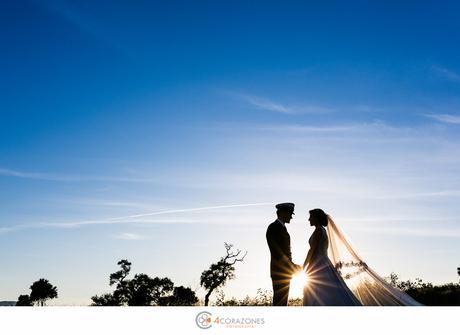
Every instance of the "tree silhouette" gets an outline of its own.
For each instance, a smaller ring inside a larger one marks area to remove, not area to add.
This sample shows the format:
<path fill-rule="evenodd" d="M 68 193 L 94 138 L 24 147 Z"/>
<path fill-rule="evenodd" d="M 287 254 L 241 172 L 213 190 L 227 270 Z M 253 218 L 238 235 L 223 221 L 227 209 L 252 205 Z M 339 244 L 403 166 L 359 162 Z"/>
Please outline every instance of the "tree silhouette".
<path fill-rule="evenodd" d="M 33 306 L 33 304 L 31 300 L 29 295 L 20 295 L 18 298 L 17 303 L 16 301 L 16 306 Z"/>
<path fill-rule="evenodd" d="M 116 289 L 113 293 L 113 297 L 112 298 L 107 295 L 103 295 L 107 298 L 108 303 L 114 302 L 116 306 L 126 304 L 128 304 L 129 296 L 129 289 L 128 284 L 130 283 L 126 279 L 130 272 L 132 263 L 127 260 L 123 259 L 117 263 L 122 269 L 114 273 L 110 274 L 109 281 L 110 286 L 116 285 Z"/>
<path fill-rule="evenodd" d="M 117 264 L 121 267 L 121 270 L 111 274 L 110 277 L 110 285 L 112 285 L 116 283 L 122 283 L 127 276 L 128 276 L 131 269 L 131 267 L 132 263 L 127 260 L 122 259 L 124 260 L 120 260 Z"/>
<path fill-rule="evenodd" d="M 227 281 L 233 279 L 235 275 L 234 274 L 235 268 L 234 266 L 236 262 L 242 262 L 247 254 L 247 251 L 243 256 L 239 257 L 241 253 L 241 250 L 237 249 L 236 253 L 232 251 L 233 246 L 232 244 L 224 243 L 226 251 L 226 255 L 217 262 L 210 265 L 209 269 L 202 272 L 200 280 L 200 285 L 205 288 L 207 292 L 205 296 L 205 306 L 208 306 L 210 297 L 214 290 L 218 289 L 220 287 L 224 286 Z"/>
<path fill-rule="evenodd" d="M 158 305 L 165 306 L 191 306 L 195 305 L 198 301 L 198 299 L 194 291 L 188 288 L 182 286 L 174 287 L 173 293 L 172 295 L 161 298 Z"/>
<path fill-rule="evenodd" d="M 168 278 L 157 278 L 159 277 L 152 278 L 145 274 L 136 274 L 133 280 L 128 281 L 128 296 L 127 298 L 129 306 L 143 306 L 158 305 L 161 299 L 169 294 L 173 290 L 174 286 L 173 282 Z"/>
<path fill-rule="evenodd" d="M 96 295 L 91 298 L 93 302 L 91 306 L 119 306 L 121 305 L 119 300 L 118 299 L 114 297 L 114 295 L 110 293 L 106 293 L 99 296 Z"/>
<path fill-rule="evenodd" d="M 419 278 L 412 280 L 401 281 L 396 274 L 392 273 L 390 276 L 389 281 L 391 285 L 403 291 L 421 303 L 428 306 L 460 306 L 460 284 L 448 283 L 447 284 L 435 285 L 429 282 L 423 282 L 423 280 Z"/>
<path fill-rule="evenodd" d="M 173 282 L 168 278 L 160 278 L 158 277 L 152 278 L 146 274 L 137 274 L 131 279 L 127 278 L 131 270 L 131 263 L 126 260 L 122 260 L 117 263 L 122 269 L 110 275 L 110 286 L 115 285 L 115 289 L 113 293 L 107 293 L 100 296 L 95 295 L 91 298 L 93 302 L 92 306 L 121 306 L 125 305 L 130 306 L 175 305 L 185 305 L 187 301 L 197 303 L 193 299 L 195 293 L 190 289 L 186 289 L 182 287 L 174 288 Z M 187 300 L 188 296 L 192 297 Z"/>
<path fill-rule="evenodd" d="M 35 303 L 40 306 L 44 306 L 47 300 L 57 298 L 58 296 L 58 292 L 56 286 L 54 286 L 46 279 L 42 278 L 30 285 L 31 292 L 30 297 L 30 302 Z"/>

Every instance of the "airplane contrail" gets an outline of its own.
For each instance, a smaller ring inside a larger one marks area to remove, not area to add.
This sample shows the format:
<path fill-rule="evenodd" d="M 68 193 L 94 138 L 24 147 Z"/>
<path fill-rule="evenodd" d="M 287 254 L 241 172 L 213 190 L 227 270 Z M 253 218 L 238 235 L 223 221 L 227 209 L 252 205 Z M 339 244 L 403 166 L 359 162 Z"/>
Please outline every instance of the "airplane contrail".
<path fill-rule="evenodd" d="M 249 204 L 242 204 L 226 205 L 214 206 L 202 207 L 182 209 L 168 210 L 161 211 L 142 214 L 133 215 L 119 218 L 115 218 L 113 219 L 135 218 L 149 216 L 165 214 L 176 213 L 187 212 L 207 210 L 218 209 L 230 208 L 241 207 L 262 206 L 269 205 L 273 205 L 273 203 L 253 203 Z"/>
<path fill-rule="evenodd" d="M 224 205 L 200 207 L 180 209 L 172 209 L 138 214 L 94 220 L 88 220 L 73 222 L 57 223 L 44 223 L 20 225 L 0 228 L 0 233 L 11 232 L 9 231 L 31 228 L 41 228 L 46 227 L 67 228 L 85 225 L 105 224 L 116 223 L 130 223 L 125 221 L 125 220 L 158 215 L 191 212 L 219 209 L 234 208 L 242 207 L 263 206 L 273 205 L 275 203 L 264 202 L 266 203 L 233 204 L 229 205 Z"/>

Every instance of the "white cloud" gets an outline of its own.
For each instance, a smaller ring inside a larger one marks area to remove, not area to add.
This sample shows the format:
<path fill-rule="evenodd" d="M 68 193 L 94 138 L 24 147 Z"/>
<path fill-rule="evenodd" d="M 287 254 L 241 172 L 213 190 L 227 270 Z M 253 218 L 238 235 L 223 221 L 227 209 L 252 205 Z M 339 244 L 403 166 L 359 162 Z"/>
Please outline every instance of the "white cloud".
<path fill-rule="evenodd" d="M 293 125 L 281 125 L 273 126 L 275 125 L 265 126 L 261 126 L 257 129 L 264 131 L 269 131 L 290 133 L 294 134 L 295 133 L 341 133 L 360 130 L 363 129 L 363 125 L 356 124 L 344 125 L 315 126 L 297 125 L 293 124 Z"/>
<path fill-rule="evenodd" d="M 18 229 L 18 228 L 14 226 L 12 227 L 0 227 L 0 234 L 7 233 Z"/>
<path fill-rule="evenodd" d="M 444 114 L 427 114 L 424 116 L 431 118 L 435 120 L 443 123 L 454 124 L 460 124 L 460 115 Z"/>
<path fill-rule="evenodd" d="M 191 199 L 177 199 L 177 203 L 169 203 L 172 209 L 143 211 L 139 205 L 138 214 L 101 218 L 63 222 L 41 222 L 19 228 L 71 228 L 96 225 L 193 223 L 200 222 L 228 224 L 226 217 L 211 222 L 209 212 L 235 208 L 235 216 L 231 220 L 244 222 L 243 207 L 260 206 L 256 214 L 263 216 L 273 211 L 262 207 L 287 199 L 306 204 L 325 204 L 334 212 L 346 205 L 351 208 L 365 202 L 371 205 L 380 204 L 368 210 L 379 216 L 379 207 L 396 206 L 403 214 L 405 205 L 423 206 L 441 201 L 446 204 L 458 199 L 460 185 L 454 183 L 459 161 L 452 161 L 458 142 L 456 133 L 446 133 L 443 127 L 394 127 L 381 122 L 359 124 L 343 124 L 316 126 L 298 124 L 275 126 L 238 127 L 239 133 L 228 143 L 223 142 L 225 155 L 218 155 L 219 169 L 206 170 L 187 165 L 185 172 L 177 171 L 170 186 L 193 190 L 200 198 L 209 203 L 220 201 L 224 206 L 178 207 Z M 114 206 L 129 213 L 126 207 L 137 207 L 135 203 L 118 199 L 114 201 L 102 201 L 103 205 Z M 233 199 L 248 203 L 231 205 Z M 250 203 L 254 199 L 262 203 Z M 200 217 L 199 212 L 208 212 Z M 212 157 L 208 165 L 213 165 Z M 244 169 L 240 168 L 244 161 Z"/>
<path fill-rule="evenodd" d="M 318 114 L 329 113 L 333 111 L 332 109 L 327 107 L 315 105 L 290 105 L 278 102 L 275 101 L 269 98 L 246 94 L 231 92 L 227 92 L 228 94 L 241 100 L 258 109 L 265 110 L 278 113 L 287 114 Z"/>
<path fill-rule="evenodd" d="M 150 199 L 147 201 L 141 202 L 121 200 L 119 199 L 114 200 L 112 199 L 105 199 L 83 198 L 74 198 L 72 199 L 57 199 L 56 201 L 60 204 L 85 206 L 103 208 L 131 208 L 139 210 L 152 211 L 154 210 L 152 203 L 153 204 L 159 200 L 155 199 Z"/>
<path fill-rule="evenodd" d="M 51 177 L 45 174 L 40 173 L 26 172 L 8 169 L 2 168 L 0 168 L 0 175 L 7 176 L 22 178 L 35 179 L 53 180 Z"/>
<path fill-rule="evenodd" d="M 425 237 L 429 237 L 436 238 L 434 237 L 451 238 L 460 238 L 460 229 L 451 229 L 429 228 L 423 228 L 401 227 L 357 227 L 352 230 L 376 234 L 386 234 L 403 236 L 405 235 L 410 236 Z"/>
<path fill-rule="evenodd" d="M 436 66 L 432 66 L 432 70 L 439 75 L 449 80 L 457 82 L 460 82 L 460 74 L 450 69 L 444 68 L 446 67 Z"/>
<path fill-rule="evenodd" d="M 22 178 L 27 179 L 43 180 L 47 181 L 68 182 L 84 182 L 91 181 L 95 182 L 99 181 L 104 182 L 121 182 L 144 183 L 154 183 L 159 182 L 159 179 L 149 178 L 142 178 L 120 177 L 114 177 L 83 175 L 68 175 L 60 174 L 42 173 L 23 171 L 16 170 L 4 168 L 0 168 L 0 175 L 8 177 Z"/>
<path fill-rule="evenodd" d="M 377 195 L 373 197 L 376 199 L 399 199 L 424 198 L 447 197 L 456 197 L 460 196 L 460 190 L 440 190 L 438 191 L 423 192 L 415 193 L 400 194 L 384 195 L 381 196 Z"/>
<path fill-rule="evenodd" d="M 276 112 L 290 114 L 292 113 L 292 110 L 286 106 L 283 105 L 264 98 L 254 96 L 244 95 L 240 95 L 241 98 L 250 104 L 260 109 Z"/>
<path fill-rule="evenodd" d="M 143 240 L 147 238 L 145 235 L 143 235 L 135 233 L 129 233 L 128 232 L 119 234 L 113 236 L 113 238 L 123 240 L 129 240 L 134 241 L 139 240 Z"/>
<path fill-rule="evenodd" d="M 376 120 L 371 122 L 351 123 L 340 123 L 314 126 L 302 124 L 287 124 L 263 126 L 256 127 L 256 129 L 282 132 L 294 134 L 311 133 L 341 133 L 350 136 L 358 136 L 365 140 L 380 137 L 386 137 L 389 135 L 396 136 L 396 139 L 405 138 L 409 135 L 413 135 L 417 132 L 423 131 L 423 129 L 419 129 L 412 127 L 398 127 L 390 125 L 380 120 Z M 367 136 L 367 138 L 362 138 L 363 134 Z"/>

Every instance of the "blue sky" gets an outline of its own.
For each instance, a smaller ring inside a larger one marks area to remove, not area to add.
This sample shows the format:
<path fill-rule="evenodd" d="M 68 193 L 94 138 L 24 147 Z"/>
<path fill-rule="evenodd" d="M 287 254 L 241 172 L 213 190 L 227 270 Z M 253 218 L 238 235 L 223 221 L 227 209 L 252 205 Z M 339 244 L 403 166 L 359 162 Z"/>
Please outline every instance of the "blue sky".
<path fill-rule="evenodd" d="M 274 217 L 273 202 L 292 201 L 298 205 L 291 229 L 294 258 L 301 263 L 307 252 L 308 228 L 306 214 L 309 208 L 322 207 L 334 217 L 369 264 L 383 276 L 395 271 L 405 278 L 419 277 L 436 283 L 456 281 L 460 233 L 458 225 L 460 188 L 460 63 L 458 55 L 460 40 L 460 5 L 455 2 L 330 2 L 321 5 L 308 2 L 170 2 L 166 5 L 149 1 L 127 2 L 102 1 L 0 1 L 0 206 L 0 300 L 14 300 L 40 277 L 46 277 L 60 289 L 57 304 L 87 304 L 91 296 L 108 290 L 108 275 L 121 257 L 133 261 L 133 271 L 169 277 L 177 284 L 198 289 L 200 273 L 222 254 L 225 240 L 248 252 L 247 261 L 237 269 L 237 278 L 226 289 L 227 296 L 255 295 L 257 288 L 270 288 L 265 229 Z"/>

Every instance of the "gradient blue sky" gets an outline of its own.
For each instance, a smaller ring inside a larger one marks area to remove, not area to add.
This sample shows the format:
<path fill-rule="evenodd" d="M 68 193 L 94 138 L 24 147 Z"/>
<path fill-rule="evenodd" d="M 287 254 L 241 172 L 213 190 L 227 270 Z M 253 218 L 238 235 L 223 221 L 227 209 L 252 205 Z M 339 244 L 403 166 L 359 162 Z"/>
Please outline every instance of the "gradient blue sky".
<path fill-rule="evenodd" d="M 331 214 L 369 264 L 383 276 L 393 271 L 405 278 L 419 277 L 436 283 L 456 281 L 460 249 L 459 209 L 460 187 L 460 3 L 453 1 L 381 1 L 291 2 L 187 1 L 162 4 L 151 1 L 0 1 L 0 300 L 14 300 L 40 277 L 46 277 L 60 289 L 56 304 L 88 304 L 92 295 L 109 291 L 108 276 L 122 257 L 133 261 L 133 273 L 143 272 L 153 276 L 168 276 L 178 285 L 190 286 L 199 292 L 199 274 L 222 255 L 225 240 L 249 252 L 246 261 L 237 268 L 237 278 L 226 287 L 226 296 L 255 295 L 257 288 L 270 289 L 268 249 L 265 242 L 265 228 L 274 218 L 273 202 L 290 201 L 297 203 L 296 215 L 290 228 L 294 258 L 300 264 L 307 253 L 307 240 L 311 231 L 307 224 L 307 209 L 321 207 Z M 225 207 L 248 204 L 253 206 Z"/>

